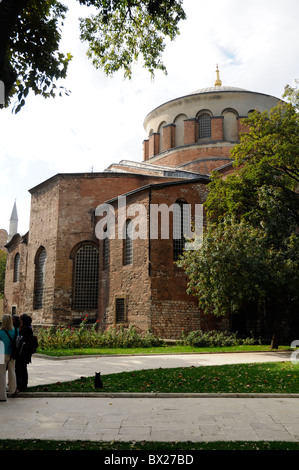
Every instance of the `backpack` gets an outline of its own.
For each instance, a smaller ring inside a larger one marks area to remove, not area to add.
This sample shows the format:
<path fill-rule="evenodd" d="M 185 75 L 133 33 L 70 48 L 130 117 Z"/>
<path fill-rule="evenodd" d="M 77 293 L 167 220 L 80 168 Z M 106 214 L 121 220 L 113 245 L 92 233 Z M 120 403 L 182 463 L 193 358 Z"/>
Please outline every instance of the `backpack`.
<path fill-rule="evenodd" d="M 29 349 L 30 353 L 30 354 L 34 354 L 36 351 L 38 347 L 38 341 L 37 336 L 32 335 L 29 340 L 26 344 Z"/>
<path fill-rule="evenodd" d="M 15 328 L 15 336 L 13 340 L 7 331 L 5 331 L 10 340 L 12 344 L 12 346 L 11 359 L 15 359 L 16 360 L 20 358 L 24 346 L 24 342 L 22 336 L 19 335 L 17 331 L 17 328 Z"/>

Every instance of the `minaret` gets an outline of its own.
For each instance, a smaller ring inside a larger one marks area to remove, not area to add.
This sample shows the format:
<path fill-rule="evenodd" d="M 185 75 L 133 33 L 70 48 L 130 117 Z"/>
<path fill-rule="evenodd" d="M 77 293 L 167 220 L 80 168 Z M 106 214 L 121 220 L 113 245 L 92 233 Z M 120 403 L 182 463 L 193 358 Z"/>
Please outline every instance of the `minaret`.
<path fill-rule="evenodd" d="M 222 85 L 222 81 L 220 79 L 218 65 L 217 63 L 216 72 L 216 77 L 217 77 L 215 82 L 215 86 L 220 86 Z"/>
<path fill-rule="evenodd" d="M 14 204 L 10 219 L 9 232 L 9 241 L 18 231 L 18 218 L 17 211 L 16 202 L 15 200 Z"/>

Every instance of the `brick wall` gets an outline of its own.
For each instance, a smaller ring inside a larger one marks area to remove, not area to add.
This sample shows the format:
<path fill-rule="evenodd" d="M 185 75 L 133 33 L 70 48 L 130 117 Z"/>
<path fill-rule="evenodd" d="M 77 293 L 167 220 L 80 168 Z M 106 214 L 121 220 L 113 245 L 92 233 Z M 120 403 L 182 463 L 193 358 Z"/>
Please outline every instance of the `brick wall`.
<path fill-rule="evenodd" d="M 197 141 L 198 131 L 198 123 L 196 119 L 190 119 L 184 121 L 184 144 L 186 145 L 195 143 Z"/>
<path fill-rule="evenodd" d="M 104 328 L 115 324 L 115 299 L 120 297 L 125 299 L 127 315 L 125 325 L 134 325 L 138 331 L 145 332 L 149 329 L 157 335 L 166 338 L 180 338 L 183 327 L 186 332 L 206 326 L 206 318 L 203 324 L 202 316 L 197 306 L 197 300 L 186 293 L 187 283 L 187 278 L 184 272 L 173 263 L 172 216 L 170 211 L 169 222 L 169 238 L 162 239 L 160 230 L 158 239 L 136 239 L 133 243 L 133 264 L 123 266 L 123 241 L 118 239 L 109 240 L 109 266 L 105 271 L 101 270 L 99 310 L 99 322 Z M 141 204 L 147 209 L 147 219 L 146 226 L 149 231 L 149 210 L 150 204 L 165 204 L 169 207 L 179 199 L 185 199 L 194 209 L 194 204 L 201 204 L 207 197 L 207 185 L 193 182 L 176 185 L 162 185 L 158 188 L 154 187 L 150 190 L 143 190 L 127 198 L 128 211 L 133 204 Z M 99 241 L 100 252 L 103 241 Z M 117 215 L 117 206 L 114 202 L 115 211 Z M 118 233 L 118 223 L 115 231 Z"/>
<path fill-rule="evenodd" d="M 223 141 L 224 137 L 223 125 L 224 119 L 223 117 L 214 117 L 212 118 L 211 119 L 211 139 L 215 141 Z"/>
<path fill-rule="evenodd" d="M 159 336 L 166 338 L 179 338 L 181 334 L 182 328 L 190 330 L 200 328 L 201 322 L 201 314 L 197 306 L 197 302 L 195 298 L 190 296 L 186 293 L 187 285 L 187 277 L 181 268 L 177 267 L 174 263 L 173 258 L 173 242 L 172 238 L 173 230 L 173 222 L 172 215 L 170 215 L 169 222 L 169 239 L 161 239 L 161 232 L 158 240 L 151 240 L 151 255 L 150 259 L 151 269 L 151 287 L 152 295 L 151 318 L 151 328 L 153 332 Z M 192 213 L 194 218 L 194 204 L 201 204 L 206 200 L 207 194 L 207 185 L 198 183 L 185 184 L 175 185 L 153 190 L 151 196 L 151 202 L 158 205 L 165 204 L 169 207 L 179 199 L 184 200 L 191 205 Z"/>
<path fill-rule="evenodd" d="M 163 146 L 162 151 L 164 151 L 173 148 L 175 145 L 175 125 L 173 124 L 169 124 L 171 125 L 164 126 L 163 129 Z"/>
<path fill-rule="evenodd" d="M 8 254 L 6 266 L 5 281 L 5 293 L 3 305 L 3 309 L 4 313 L 12 313 L 12 308 L 15 307 L 15 313 L 19 315 L 24 312 L 25 307 L 24 302 L 24 293 L 26 289 L 27 256 L 27 248 L 26 237 L 23 238 L 17 233 L 10 242 L 8 248 Z M 14 281 L 14 272 L 15 258 L 18 253 L 20 257 L 20 262 L 19 279 Z"/>
<path fill-rule="evenodd" d="M 160 150 L 160 134 L 156 133 L 149 135 L 149 143 L 148 152 L 149 156 L 159 154 Z"/>
<path fill-rule="evenodd" d="M 243 120 L 246 117 L 241 117 L 241 115 L 238 119 L 238 131 L 239 135 L 242 133 L 247 133 L 249 131 L 249 127 L 245 124 Z"/>
<path fill-rule="evenodd" d="M 109 261 L 107 269 L 103 270 L 100 262 L 100 284 L 99 307 L 99 321 L 102 326 L 106 328 L 112 325 L 116 326 L 115 307 L 115 302 L 116 298 L 125 298 L 126 311 L 125 326 L 134 325 L 138 331 L 147 331 L 150 327 L 150 313 L 151 297 L 150 280 L 148 266 L 149 262 L 148 239 L 137 239 L 133 241 L 133 263 L 125 266 L 123 262 L 124 246 L 124 240 L 120 239 L 116 235 L 116 238 L 109 240 Z M 135 203 L 142 204 L 148 212 L 149 202 L 147 191 L 130 197 L 127 201 L 127 210 L 130 211 L 130 207 Z M 118 234 L 119 224 L 122 223 L 119 217 L 117 202 L 114 204 L 116 215 L 116 234 Z M 103 241 L 99 241 L 100 253 L 102 253 L 102 249 Z M 147 215 L 145 225 L 147 228 Z"/>
<path fill-rule="evenodd" d="M 30 226 L 29 230 L 27 263 L 26 286 L 24 304 L 25 311 L 31 315 L 34 323 L 39 323 L 48 324 L 52 323 L 55 280 L 57 234 L 59 211 L 59 187 L 54 180 L 45 185 L 40 185 L 38 189 L 32 194 L 31 201 Z M 47 253 L 47 258 L 45 266 L 45 274 L 43 308 L 39 310 L 35 310 L 34 305 L 35 277 L 36 259 L 37 253 L 43 246 Z"/>
<path fill-rule="evenodd" d="M 102 173 L 98 174 L 59 175 L 43 183 L 32 190 L 30 226 L 26 270 L 24 274 L 24 284 L 21 289 L 12 282 L 12 270 L 7 273 L 6 285 L 8 302 L 6 307 L 10 310 L 13 303 L 17 303 L 19 309 L 32 315 L 34 323 L 48 324 L 57 323 L 69 323 L 82 316 L 82 312 L 72 311 L 73 252 L 80 243 L 87 241 L 98 243 L 94 229 L 95 225 L 94 211 L 97 206 L 108 199 L 135 189 L 151 182 L 162 181 L 159 177 L 143 175 Z M 42 245 L 47 250 L 46 272 L 43 309 L 34 310 L 35 258 L 37 252 Z M 89 312 L 90 316 L 96 317 L 97 311 Z M 21 267 L 25 269 L 25 265 L 22 260 Z M 9 257 L 12 261 L 13 251 Z"/>
<path fill-rule="evenodd" d="M 229 144 L 224 143 L 221 145 L 217 144 L 201 145 L 196 144 L 177 149 L 173 149 L 168 152 L 165 152 L 149 160 L 149 163 L 152 163 L 156 165 L 162 165 L 181 168 L 192 171 L 197 171 L 201 173 L 208 174 L 216 167 L 219 167 L 230 161 L 230 152 L 233 146 Z M 215 160 L 216 157 L 219 160 Z"/>
<path fill-rule="evenodd" d="M 117 238 L 109 240 L 109 259 L 108 267 L 104 269 L 103 260 L 103 241 L 96 239 L 94 209 L 101 203 L 112 197 L 152 180 L 147 177 L 141 178 L 137 175 L 126 175 L 91 176 L 69 175 L 53 179 L 32 190 L 32 198 L 30 230 L 27 244 L 16 238 L 10 247 L 6 282 L 7 310 L 11 311 L 12 305 L 18 304 L 18 313 L 26 312 L 32 315 L 34 324 L 70 324 L 87 312 L 91 319 L 99 319 L 101 325 L 106 328 L 116 324 L 115 305 L 117 298 L 124 298 L 126 313 L 124 326 L 134 325 L 139 332 L 151 331 L 164 338 L 179 338 L 183 327 L 186 332 L 191 330 L 205 327 L 207 321 L 198 310 L 196 299 L 186 294 L 187 279 L 183 271 L 173 263 L 172 219 L 171 213 L 169 219 L 170 235 L 169 239 L 149 239 L 149 224 L 150 204 L 165 204 L 170 207 L 178 199 L 182 199 L 192 205 L 201 204 L 206 198 L 208 189 L 206 184 L 192 181 L 163 184 L 135 192 L 127 197 L 127 211 L 135 204 L 140 204 L 146 209 L 146 237 L 133 240 L 133 263 L 127 266 L 123 262 L 123 240 Z M 86 241 L 95 243 L 99 249 L 100 266 L 98 311 L 80 312 L 72 310 L 73 261 L 77 247 Z M 47 257 L 43 309 L 34 310 L 35 257 L 37 252 L 42 245 L 47 251 Z M 16 252 L 20 253 L 22 258 L 20 283 L 13 283 L 13 260 Z M 116 198 L 114 205 L 118 217 Z M 117 218 L 116 231 L 119 222 Z"/>

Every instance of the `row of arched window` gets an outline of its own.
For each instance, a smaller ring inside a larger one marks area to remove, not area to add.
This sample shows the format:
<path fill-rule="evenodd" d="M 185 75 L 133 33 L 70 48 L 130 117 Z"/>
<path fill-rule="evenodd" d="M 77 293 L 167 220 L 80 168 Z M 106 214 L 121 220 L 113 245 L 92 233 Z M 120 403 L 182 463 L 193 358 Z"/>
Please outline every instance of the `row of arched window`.
<path fill-rule="evenodd" d="M 98 294 L 100 257 L 98 247 L 89 242 L 80 245 L 74 253 L 73 284 L 73 289 L 72 308 L 77 311 L 92 310 L 96 310 L 98 306 Z M 178 260 L 183 251 L 185 244 L 184 234 L 189 233 L 191 223 L 190 214 L 184 210 L 189 207 L 185 201 L 177 201 L 174 207 L 173 218 L 173 261 Z M 39 310 L 43 308 L 44 304 L 45 278 L 47 258 L 47 252 L 44 247 L 40 247 L 36 254 L 35 263 L 34 301 L 34 309 Z M 129 265 L 133 264 L 134 245 L 133 242 L 133 225 L 127 219 L 123 255 L 123 265 Z M 102 266 L 103 270 L 107 269 L 109 257 L 109 238 L 104 238 L 102 245 Z M 16 253 L 14 260 L 14 269 L 13 278 L 14 282 L 20 281 L 20 254 Z"/>
<path fill-rule="evenodd" d="M 224 119 L 223 123 L 224 141 L 238 141 L 238 128 L 237 119 L 239 115 L 236 110 L 228 108 L 223 111 L 221 115 Z M 197 139 L 199 141 L 208 140 L 212 138 L 212 130 L 211 121 L 214 115 L 208 110 L 203 110 L 197 115 L 196 120 L 198 124 Z M 184 114 L 180 114 L 174 119 L 173 123 L 175 126 L 175 148 L 184 144 L 184 122 L 189 118 Z M 160 123 L 157 131 L 160 136 L 160 151 L 163 151 L 163 127 L 168 124 L 164 121 Z M 150 136 L 154 131 L 153 129 L 149 133 Z"/>
<path fill-rule="evenodd" d="M 87 242 L 78 248 L 76 252 L 74 258 L 73 285 L 73 293 L 72 308 L 75 310 L 93 310 L 97 309 L 98 301 L 99 258 L 99 252 L 97 247 Z M 35 268 L 34 289 L 33 306 L 34 310 L 41 310 L 44 306 L 45 280 L 47 256 L 47 250 L 42 246 L 37 252 L 35 259 Z M 18 253 L 14 257 L 13 281 L 16 282 L 20 281 L 20 254 Z M 106 239 L 103 245 L 103 269 L 107 268 L 108 256 L 108 245 L 109 241 Z"/>

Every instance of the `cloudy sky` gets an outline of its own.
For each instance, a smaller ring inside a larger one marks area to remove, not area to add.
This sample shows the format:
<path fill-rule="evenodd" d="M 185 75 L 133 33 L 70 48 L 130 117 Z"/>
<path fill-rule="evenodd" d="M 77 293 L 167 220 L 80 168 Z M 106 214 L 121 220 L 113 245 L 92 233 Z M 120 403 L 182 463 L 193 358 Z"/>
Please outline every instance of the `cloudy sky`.
<path fill-rule="evenodd" d="M 70 66 L 67 80 L 62 84 L 72 91 L 70 96 L 48 100 L 29 95 L 26 105 L 18 115 L 13 115 L 10 109 L 0 110 L 0 179 L 0 228 L 9 229 L 9 220 L 14 202 L 16 199 L 19 219 L 19 231 L 22 235 L 29 229 L 30 205 L 29 189 L 58 173 L 103 171 L 111 164 L 124 159 L 138 161 L 143 159 L 142 143 L 146 136 L 143 126 L 144 119 L 151 110 L 166 101 L 214 84 L 216 64 L 218 64 L 223 85 L 239 87 L 281 97 L 286 84 L 292 84 L 299 75 L 299 30 L 298 26 L 299 10 L 299 0 L 252 0 L 248 2 L 237 0 L 215 0 L 208 2 L 201 0 L 184 0 L 184 8 L 187 14 L 187 20 L 181 23 L 181 34 L 174 42 L 168 43 L 163 59 L 168 71 L 168 76 L 158 71 L 153 82 L 143 67 L 135 66 L 132 81 L 124 80 L 121 72 L 112 78 L 106 78 L 102 71 L 95 70 L 86 57 L 87 46 L 79 42 L 77 17 L 83 12 L 74 0 L 68 0 L 69 12 L 65 26 L 61 49 L 65 52 L 71 52 L 74 57 Z"/>

